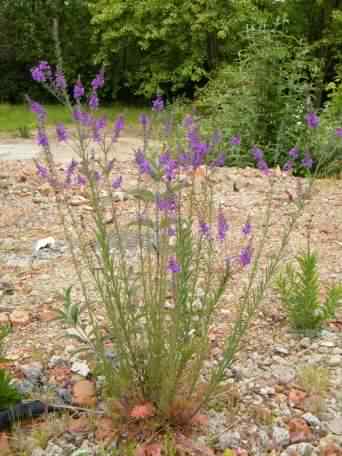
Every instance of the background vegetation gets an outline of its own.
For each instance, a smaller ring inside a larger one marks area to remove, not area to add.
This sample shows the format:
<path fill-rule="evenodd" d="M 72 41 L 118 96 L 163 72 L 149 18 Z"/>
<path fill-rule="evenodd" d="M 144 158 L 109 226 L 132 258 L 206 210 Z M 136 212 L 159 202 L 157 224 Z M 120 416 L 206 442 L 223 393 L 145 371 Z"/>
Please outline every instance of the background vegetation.
<path fill-rule="evenodd" d="M 243 139 L 241 150 L 248 151 L 254 143 L 265 149 L 266 157 L 271 165 L 286 163 L 288 149 L 305 141 L 304 114 L 311 110 L 321 114 L 321 130 L 314 148 L 319 150 L 328 143 L 332 123 L 338 126 L 342 108 L 342 26 L 342 0 L 56 0 L 0 0 L 0 103 L 22 103 L 25 94 L 51 101 L 31 79 L 29 71 L 33 64 L 41 59 L 55 63 L 54 45 L 51 32 L 53 19 L 58 18 L 66 78 L 74 82 L 81 73 L 84 82 L 88 84 L 97 67 L 106 66 L 106 88 L 102 94 L 102 101 L 109 104 L 116 100 L 124 104 L 147 105 L 155 94 L 162 94 L 169 104 L 180 98 L 190 100 L 197 113 L 208 120 L 202 124 L 209 135 L 218 127 L 228 137 L 239 132 Z M 227 156 L 227 164 L 250 164 L 250 156 L 246 152 L 234 156 L 234 161 Z"/>

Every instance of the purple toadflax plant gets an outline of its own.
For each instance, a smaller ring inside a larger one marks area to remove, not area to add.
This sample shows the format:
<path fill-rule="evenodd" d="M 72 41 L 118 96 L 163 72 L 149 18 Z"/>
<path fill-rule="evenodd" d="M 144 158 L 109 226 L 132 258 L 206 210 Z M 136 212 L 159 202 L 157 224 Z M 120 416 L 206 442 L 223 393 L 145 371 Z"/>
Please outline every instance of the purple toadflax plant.
<path fill-rule="evenodd" d="M 131 395 L 153 403 L 158 413 L 165 418 L 181 395 L 194 400 L 194 406 L 188 411 L 189 419 L 211 398 L 232 363 L 252 319 L 281 261 L 293 227 L 303 209 L 309 189 L 300 194 L 286 226 L 278 249 L 268 261 L 266 271 L 260 274 L 259 267 L 267 242 L 272 210 L 272 191 L 276 178 L 268 168 L 262 150 L 254 147 L 252 153 L 266 181 L 271 183 L 261 239 L 258 245 L 253 245 L 252 224 L 249 218 L 243 226 L 234 227 L 227 211 L 216 201 L 214 176 L 219 166 L 224 166 L 224 156 L 213 160 L 209 152 L 221 141 L 218 133 L 208 142 L 202 139 L 199 125 L 188 115 L 182 125 L 185 136 L 179 144 L 170 139 L 170 130 L 157 146 L 158 152 L 151 153 L 148 134 L 153 122 L 145 114 L 140 117 L 144 135 L 143 145 L 135 151 L 133 163 L 136 170 L 136 186 L 125 193 L 135 207 L 134 216 L 121 213 L 116 198 L 118 191 L 125 191 L 125 182 L 116 166 L 113 150 L 125 125 L 121 116 L 109 128 L 107 119 L 96 116 L 98 92 L 104 85 L 104 75 L 102 71 L 93 79 L 89 94 L 79 79 L 75 84 L 70 98 L 60 67 L 55 72 L 47 62 L 42 62 L 31 70 L 33 79 L 47 86 L 68 108 L 74 123 L 73 146 L 79 156 L 67 166 L 63 176 L 57 169 L 44 126 L 47 114 L 38 103 L 31 101 L 31 109 L 37 114 L 39 142 L 44 152 L 45 164 L 37 163 L 39 177 L 48 181 L 56 191 L 56 199 L 82 293 L 84 305 L 80 306 L 72 301 L 72 289 L 67 289 L 64 309 L 60 315 L 72 326 L 79 341 L 91 351 L 106 382 L 106 393 L 119 401 Z M 237 274 L 247 274 L 247 285 L 242 295 L 237 297 L 236 318 L 226 339 L 221 360 L 212 370 L 206 381 L 204 392 L 199 399 L 197 394 L 205 362 L 210 356 L 209 332 L 232 277 Z M 70 200 L 70 192 L 79 188 L 93 209 L 80 223 Z M 57 125 L 58 141 L 69 142 L 71 137 L 63 125 Z M 158 96 L 152 103 L 157 117 L 164 107 L 164 100 Z M 230 140 L 231 145 L 241 146 L 240 135 Z M 230 242 L 235 229 L 242 243 Z M 85 319 L 80 319 L 81 309 L 86 309 Z M 108 345 L 115 356 L 108 357 Z M 111 224 L 107 222 L 109 213 Z M 99 317 L 101 313 L 105 323 Z"/>

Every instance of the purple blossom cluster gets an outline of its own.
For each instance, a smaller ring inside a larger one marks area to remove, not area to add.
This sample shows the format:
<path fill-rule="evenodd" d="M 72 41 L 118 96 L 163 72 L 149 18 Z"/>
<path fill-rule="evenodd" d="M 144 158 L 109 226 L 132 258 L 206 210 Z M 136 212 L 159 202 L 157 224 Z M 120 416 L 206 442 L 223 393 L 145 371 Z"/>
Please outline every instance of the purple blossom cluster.
<path fill-rule="evenodd" d="M 251 153 L 255 161 L 256 161 L 257 167 L 263 174 L 267 175 L 269 174 L 269 170 L 268 165 L 265 159 L 264 158 L 264 152 L 259 148 L 255 145 L 254 145 L 252 149 Z"/>

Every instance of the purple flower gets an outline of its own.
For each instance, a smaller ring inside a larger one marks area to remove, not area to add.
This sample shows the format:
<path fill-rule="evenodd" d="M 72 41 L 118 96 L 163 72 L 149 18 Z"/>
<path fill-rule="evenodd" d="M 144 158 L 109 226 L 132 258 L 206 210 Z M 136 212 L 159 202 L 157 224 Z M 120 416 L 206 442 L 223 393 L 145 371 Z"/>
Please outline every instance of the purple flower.
<path fill-rule="evenodd" d="M 77 100 L 84 96 L 85 90 L 82 84 L 81 80 L 78 80 L 74 86 L 73 95 L 76 100 Z"/>
<path fill-rule="evenodd" d="M 243 225 L 242 229 L 242 233 L 246 236 L 247 236 L 251 233 L 252 229 L 251 223 L 247 222 Z"/>
<path fill-rule="evenodd" d="M 161 96 L 157 96 L 152 102 L 152 110 L 156 112 L 160 112 L 164 110 L 164 101 L 162 97 Z"/>
<path fill-rule="evenodd" d="M 74 109 L 73 115 L 74 119 L 79 122 L 83 125 L 89 127 L 92 123 L 92 119 L 91 115 L 87 112 L 79 111 L 81 110 L 77 109 L 75 111 Z"/>
<path fill-rule="evenodd" d="M 64 125 L 63 124 L 59 124 L 56 126 L 56 130 L 58 141 L 61 142 L 66 142 L 68 138 L 68 135 Z"/>
<path fill-rule="evenodd" d="M 336 128 L 336 136 L 338 137 L 342 137 L 342 128 Z"/>
<path fill-rule="evenodd" d="M 55 87 L 60 90 L 65 90 L 67 86 L 67 84 L 63 72 L 59 71 L 57 71 L 55 77 Z"/>
<path fill-rule="evenodd" d="M 237 146 L 241 145 L 241 139 L 240 135 L 237 135 L 233 136 L 230 140 L 230 145 L 235 146 L 235 145 Z"/>
<path fill-rule="evenodd" d="M 294 158 L 292 159 L 297 159 L 299 155 L 299 149 L 297 147 L 293 147 L 295 148 L 290 149 L 288 153 L 289 157 Z"/>
<path fill-rule="evenodd" d="M 156 204 L 157 208 L 161 211 L 164 211 L 165 213 L 174 212 L 176 209 L 176 203 L 175 199 L 173 195 L 167 197 L 161 198 L 158 194 L 156 200 Z"/>
<path fill-rule="evenodd" d="M 30 102 L 30 106 L 31 112 L 32 112 L 36 114 L 37 118 L 40 122 L 43 122 L 46 116 L 46 112 L 43 107 L 42 105 L 37 102 L 33 101 Z"/>
<path fill-rule="evenodd" d="M 294 163 L 292 160 L 288 160 L 284 165 L 283 167 L 283 171 L 285 172 L 289 172 L 293 169 Z"/>
<path fill-rule="evenodd" d="M 239 258 L 240 263 L 243 268 L 251 263 L 252 254 L 252 251 L 250 246 L 246 246 L 248 247 L 243 248 L 240 253 Z"/>
<path fill-rule="evenodd" d="M 199 229 L 200 235 L 208 239 L 210 238 L 210 228 L 209 224 L 203 221 L 200 221 L 199 224 Z"/>
<path fill-rule="evenodd" d="M 103 70 L 96 75 L 96 77 L 91 83 L 93 90 L 95 91 L 103 87 L 105 82 L 104 79 L 104 75 Z"/>
<path fill-rule="evenodd" d="M 89 100 L 88 104 L 91 109 L 95 110 L 97 109 L 99 105 L 99 100 L 96 91 L 93 91 L 89 99 Z"/>
<path fill-rule="evenodd" d="M 151 166 L 149 162 L 146 158 L 144 154 L 141 150 L 142 149 L 138 149 L 135 154 L 135 159 L 136 163 L 138 166 L 140 174 L 145 174 L 152 175 L 152 170 Z"/>
<path fill-rule="evenodd" d="M 320 120 L 318 116 L 313 112 L 307 113 L 306 120 L 308 127 L 313 129 L 317 127 L 318 127 Z"/>
<path fill-rule="evenodd" d="M 176 257 L 170 257 L 168 263 L 167 270 L 173 274 L 178 273 L 181 271 L 181 267 L 178 263 L 176 259 Z"/>
<path fill-rule="evenodd" d="M 218 216 L 217 222 L 218 238 L 220 241 L 224 241 L 226 236 L 227 231 L 229 230 L 229 226 L 226 220 L 222 211 L 223 210 L 220 210 Z"/>
<path fill-rule="evenodd" d="M 139 117 L 139 121 L 141 125 L 145 128 L 147 128 L 147 127 L 149 123 L 149 117 L 144 113 L 142 113 Z"/>
<path fill-rule="evenodd" d="M 38 145 L 42 146 L 43 147 L 47 147 L 49 145 L 48 138 L 45 132 L 41 129 L 38 130 L 37 141 Z"/>
<path fill-rule="evenodd" d="M 84 176 L 80 175 L 78 175 L 77 178 L 77 185 L 81 186 L 85 186 L 86 184 L 86 178 Z"/>
<path fill-rule="evenodd" d="M 311 169 L 313 165 L 313 160 L 309 152 L 306 152 L 303 159 L 301 163 L 302 163 L 303 167 L 307 169 Z"/>
<path fill-rule="evenodd" d="M 178 167 L 177 161 L 171 158 L 169 152 L 164 152 L 166 153 L 161 154 L 159 158 L 159 162 L 160 164 L 164 169 L 164 176 L 167 181 L 170 181 L 174 179 L 177 171 Z"/>
<path fill-rule="evenodd" d="M 223 151 L 222 153 L 220 153 L 218 157 L 211 163 L 211 166 L 218 167 L 223 167 L 225 163 L 225 159 L 226 155 Z"/>
<path fill-rule="evenodd" d="M 264 155 L 262 150 L 254 145 L 251 152 L 253 156 L 256 161 L 259 161 L 263 159 L 263 155 Z"/>
<path fill-rule="evenodd" d="M 45 61 L 41 61 L 37 66 L 31 69 L 31 74 L 33 79 L 37 82 L 45 82 L 47 78 L 48 74 L 49 76 L 51 71 L 50 69 L 50 65 Z"/>
<path fill-rule="evenodd" d="M 260 171 L 265 175 L 268 175 L 269 173 L 269 169 L 266 161 L 262 159 L 261 159 L 257 162 L 257 166 Z"/>
<path fill-rule="evenodd" d="M 123 176 L 119 176 L 119 177 L 113 180 L 112 183 L 112 188 L 115 189 L 119 189 L 121 187 L 123 178 L 121 177 Z"/>
<path fill-rule="evenodd" d="M 113 129 L 112 142 L 115 143 L 120 135 L 120 132 L 123 130 L 124 126 L 124 120 L 123 116 L 118 116 L 118 117 L 115 122 L 114 125 Z"/>
<path fill-rule="evenodd" d="M 188 129 L 192 129 L 194 125 L 194 121 L 192 116 L 189 114 L 185 116 L 183 123 L 184 127 Z"/>
<path fill-rule="evenodd" d="M 38 176 L 43 178 L 47 178 L 49 177 L 49 173 L 47 168 L 46 167 L 42 165 L 37 162 L 36 161 L 37 174 Z"/>

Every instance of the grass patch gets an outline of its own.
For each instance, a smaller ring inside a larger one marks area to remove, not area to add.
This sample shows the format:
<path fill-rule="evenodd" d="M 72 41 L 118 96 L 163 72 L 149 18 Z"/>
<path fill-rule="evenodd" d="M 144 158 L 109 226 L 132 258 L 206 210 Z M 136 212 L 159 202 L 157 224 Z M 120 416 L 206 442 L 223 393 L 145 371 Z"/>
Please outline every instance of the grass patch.
<path fill-rule="evenodd" d="M 35 115 L 29 111 L 28 107 L 24 104 L 20 105 L 0 104 L 0 133 L 5 133 L 16 134 L 23 129 L 28 130 L 34 129 L 36 125 Z M 139 115 L 143 112 L 150 113 L 150 107 L 143 107 L 129 106 L 116 103 L 111 106 L 100 108 L 97 115 L 106 115 L 109 121 L 113 121 L 118 115 L 123 115 L 127 126 L 134 129 L 138 127 Z M 63 106 L 57 105 L 43 105 L 48 113 L 47 124 L 52 126 L 58 123 L 71 124 L 71 119 L 69 111 Z"/>

